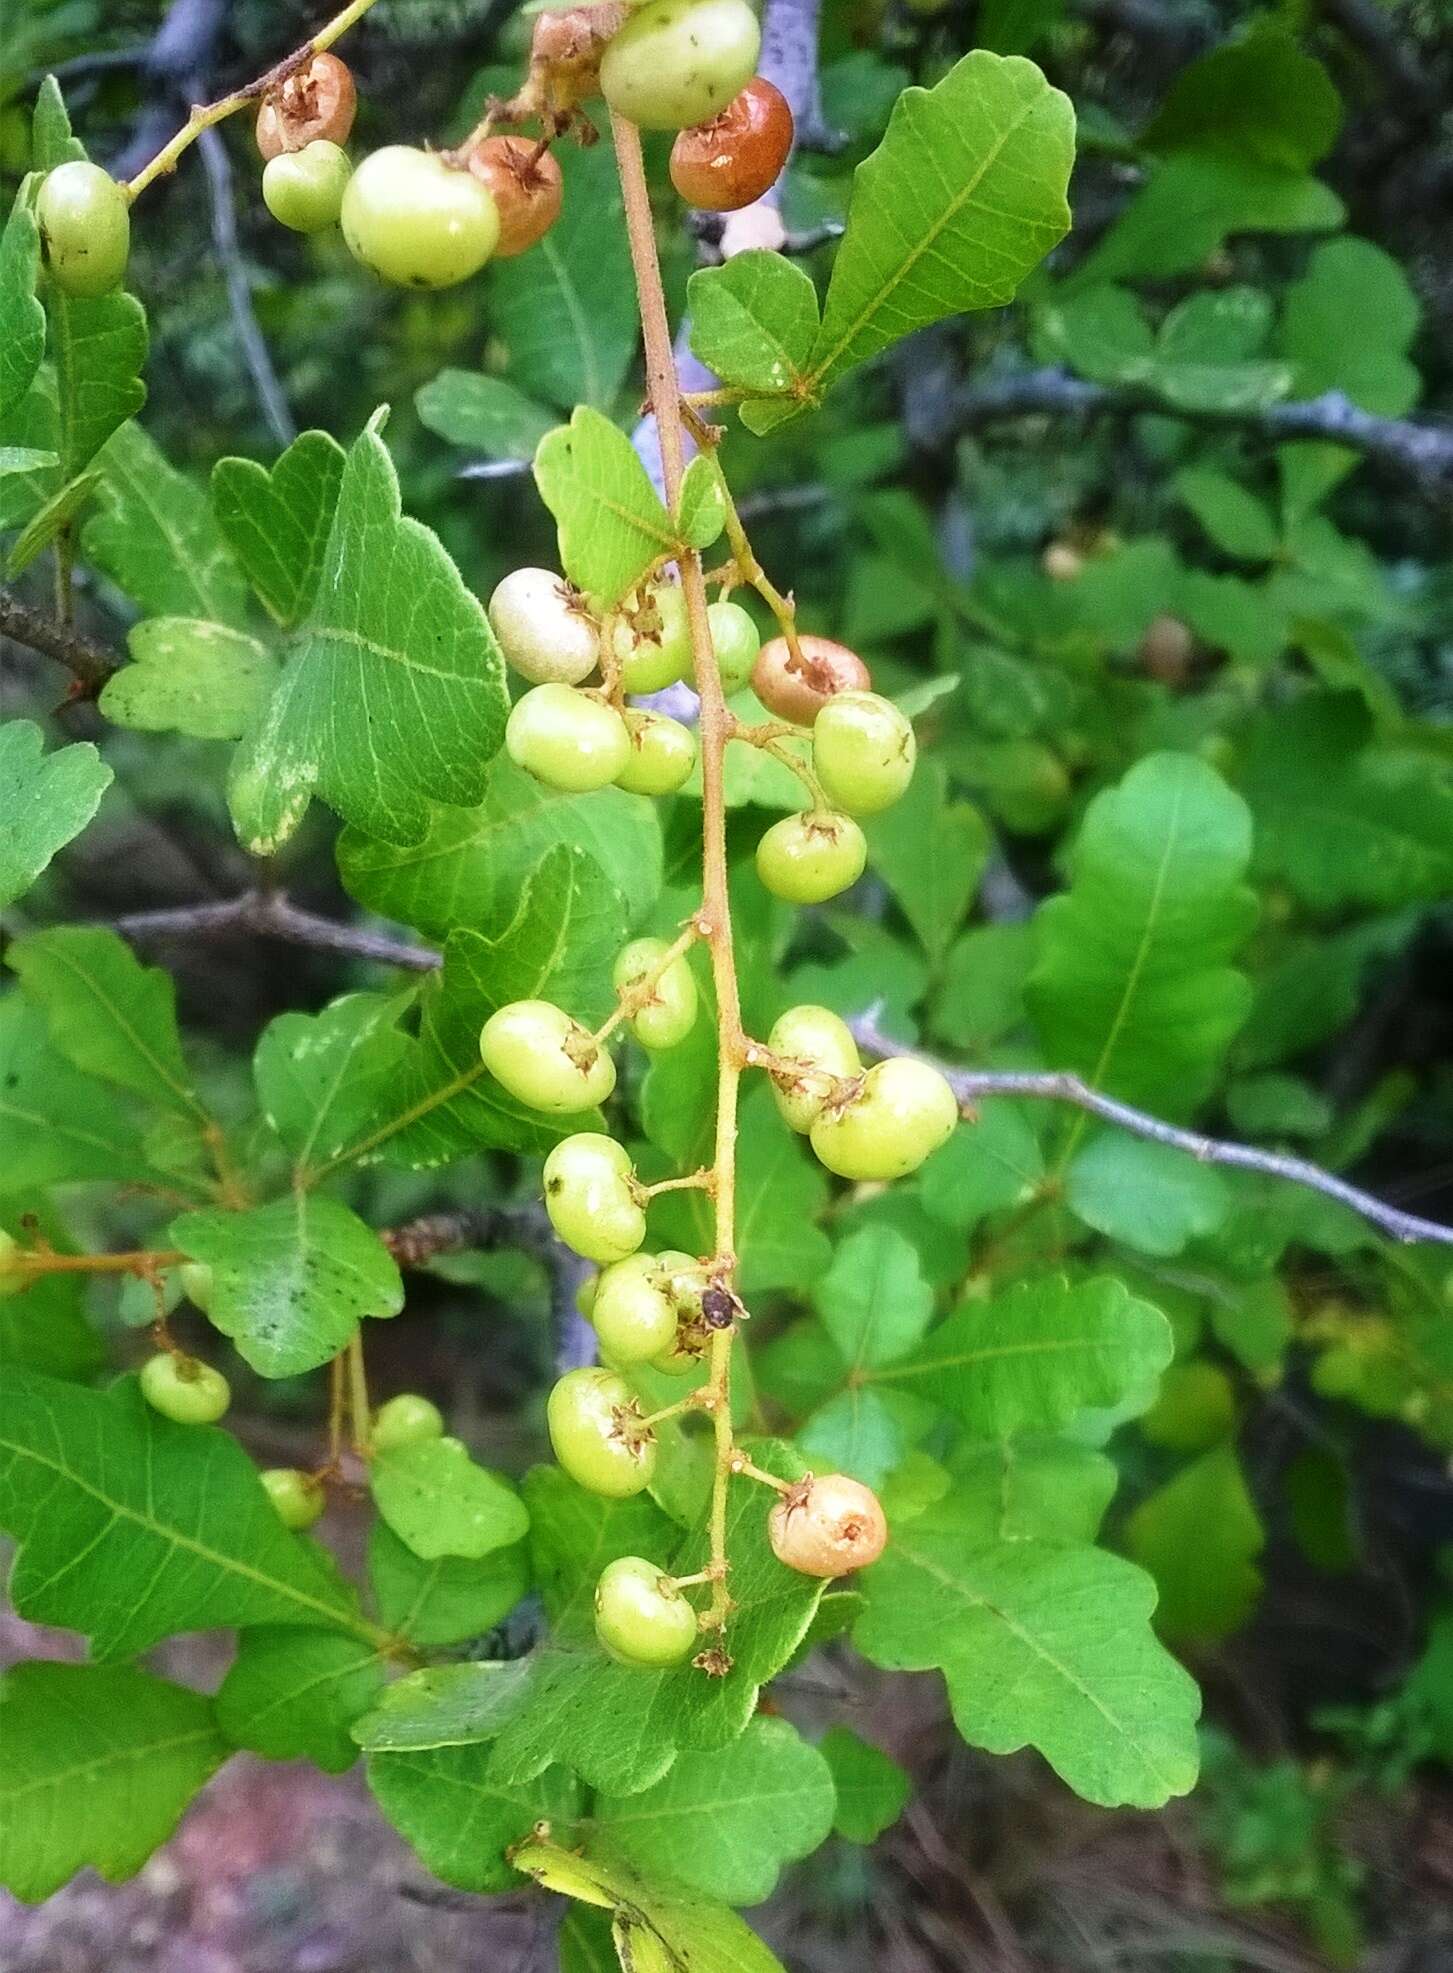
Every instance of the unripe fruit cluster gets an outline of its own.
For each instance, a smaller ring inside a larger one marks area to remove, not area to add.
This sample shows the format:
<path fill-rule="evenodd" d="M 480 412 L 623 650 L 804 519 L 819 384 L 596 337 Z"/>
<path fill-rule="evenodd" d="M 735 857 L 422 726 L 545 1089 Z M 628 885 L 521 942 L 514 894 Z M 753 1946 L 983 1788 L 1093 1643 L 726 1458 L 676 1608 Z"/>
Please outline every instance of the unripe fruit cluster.
<path fill-rule="evenodd" d="M 768 1037 L 773 1092 L 780 1113 L 791 1129 L 808 1136 L 816 1156 L 834 1174 L 859 1182 L 892 1180 L 913 1171 L 948 1139 L 958 1122 L 958 1103 L 951 1087 L 941 1072 L 911 1057 L 889 1057 L 864 1071 L 852 1033 L 836 1014 L 824 1007 L 805 1005 L 790 1009 L 777 1020 Z"/>

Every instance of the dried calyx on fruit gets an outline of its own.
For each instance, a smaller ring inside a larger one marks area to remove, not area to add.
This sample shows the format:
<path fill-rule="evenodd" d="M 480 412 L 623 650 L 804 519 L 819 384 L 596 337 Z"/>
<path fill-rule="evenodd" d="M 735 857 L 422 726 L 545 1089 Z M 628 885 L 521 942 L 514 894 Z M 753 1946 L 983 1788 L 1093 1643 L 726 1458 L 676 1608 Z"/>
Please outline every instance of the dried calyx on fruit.
<path fill-rule="evenodd" d="M 794 653 L 784 637 L 774 637 L 763 644 L 752 672 L 752 687 L 765 707 L 779 718 L 809 728 L 828 701 L 842 692 L 868 690 L 872 682 L 868 667 L 855 651 L 831 638 L 804 633 L 797 638 L 800 655 Z"/>
<path fill-rule="evenodd" d="M 319 139 L 341 146 L 347 142 L 356 114 L 356 91 L 349 65 L 329 52 L 315 54 L 266 93 L 260 105 L 255 126 L 256 143 L 263 160 L 270 160 L 284 153 L 300 151 Z"/>

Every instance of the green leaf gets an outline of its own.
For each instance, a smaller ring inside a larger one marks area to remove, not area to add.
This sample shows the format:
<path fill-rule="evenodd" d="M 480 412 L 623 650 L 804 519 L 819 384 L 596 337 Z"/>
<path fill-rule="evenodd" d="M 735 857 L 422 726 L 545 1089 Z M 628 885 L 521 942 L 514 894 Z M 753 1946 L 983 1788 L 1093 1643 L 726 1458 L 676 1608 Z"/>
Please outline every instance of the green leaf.
<path fill-rule="evenodd" d="M 501 754 L 490 764 L 482 803 L 470 809 L 434 808 L 423 841 L 407 848 L 373 839 L 350 827 L 338 842 L 339 871 L 346 888 L 362 905 L 441 941 L 460 926 L 493 927 L 512 911 L 527 880 L 549 848 L 561 843 L 589 852 L 609 885 L 625 900 L 630 926 L 638 925 L 652 909 L 661 887 L 662 847 L 656 804 L 612 787 L 574 796 L 546 786 Z"/>
<path fill-rule="evenodd" d="M 456 1556 L 475 1561 L 518 1542 L 528 1530 L 529 1514 L 515 1489 L 501 1477 L 475 1464 L 459 1439 L 444 1437 L 377 1452 L 370 1465 L 370 1486 L 380 1514 L 391 1530 L 424 1561 Z"/>
<path fill-rule="evenodd" d="M 54 75 L 46 75 L 40 85 L 32 112 L 31 147 L 34 164 L 37 170 L 46 171 L 61 163 L 87 156 L 84 147 L 73 135 L 69 117 L 59 83 Z"/>
<path fill-rule="evenodd" d="M 1226 1444 L 1207 1452 L 1186 1466 L 1138 1506 L 1125 1526 L 1125 1543 L 1131 1554 L 1156 1580 L 1160 1596 L 1156 1627 L 1171 1641 L 1219 1642 L 1241 1627 L 1260 1594 L 1262 1578 L 1253 1561 L 1265 1544 L 1265 1532 L 1250 1494 L 1234 1446 Z"/>
<path fill-rule="evenodd" d="M 277 682 L 279 668 L 271 652 L 255 638 L 224 625 L 176 618 L 153 618 L 132 626 L 128 639 L 132 662 L 110 678 L 100 694 L 100 711 L 117 725 L 141 731 L 174 731 L 199 739 L 236 740 L 266 702 Z"/>
<path fill-rule="evenodd" d="M 211 491 L 217 522 L 242 569 L 275 621 L 289 627 L 301 621 L 312 603 L 322 572 L 345 466 L 345 452 L 327 432 L 310 429 L 292 442 L 270 470 L 246 458 L 223 458 L 212 470 Z"/>
<path fill-rule="evenodd" d="M 596 1973 L 600 1966 L 623 1973 L 784 1973 L 780 1963 L 737 1914 L 726 1907 L 688 1899 L 675 1886 L 644 1881 L 612 1854 L 567 1852 L 548 1842 L 533 1841 L 520 1847 L 514 1859 L 516 1869 L 537 1877 L 541 1883 L 585 1902 L 570 1912 L 587 1938 L 590 1957 L 561 1962 L 567 1973 Z M 614 1944 L 610 1957 L 602 1960 L 603 1942 Z M 615 1912 L 607 1932 L 606 1910 Z"/>
<path fill-rule="evenodd" d="M 863 1654 L 886 1669 L 943 1669 L 956 1726 L 969 1743 L 1002 1755 L 1032 1744 L 1077 1794 L 1094 1803 L 1156 1808 L 1193 1787 L 1198 1767 L 1194 1724 L 1200 1701 L 1191 1677 L 1157 1644 L 1149 1621 L 1155 1598 L 1151 1579 L 1123 1560 L 1095 1549 L 1028 1539 L 984 1546 L 953 1505 L 945 1503 L 901 1527 L 882 1559 L 862 1580 L 868 1606 L 853 1635 Z"/>
<path fill-rule="evenodd" d="M 608 410 L 619 393 L 640 338 L 620 188 L 610 144 L 603 143 L 589 150 L 563 144 L 556 153 L 564 179 L 562 214 L 542 240 L 526 254 L 495 264 L 491 276 L 491 330 L 503 340 L 509 354 L 509 381 L 526 394 L 568 408 L 581 403 Z"/>
<path fill-rule="evenodd" d="M 1095 1134 L 1076 1154 L 1066 1171 L 1066 1204 L 1088 1226 L 1140 1252 L 1163 1258 L 1181 1253 L 1190 1241 L 1216 1232 L 1230 1211 L 1230 1192 L 1219 1172 L 1170 1147 L 1109 1130 Z"/>
<path fill-rule="evenodd" d="M 678 530 L 683 541 L 699 551 L 707 548 L 719 538 L 725 525 L 726 510 L 724 496 L 712 460 L 699 453 L 687 464 L 678 505 Z"/>
<path fill-rule="evenodd" d="M 196 1125 L 209 1121 L 194 1089 L 177 1028 L 174 981 L 163 969 L 143 966 L 118 934 L 96 928 L 58 927 L 28 935 L 12 944 L 5 958 L 19 976 L 28 999 L 46 1014 L 52 1043 L 81 1070 L 137 1094 L 150 1103 Z"/>
<path fill-rule="evenodd" d="M 898 98 L 882 145 L 856 170 L 846 229 L 837 256 L 803 389 L 815 398 L 848 368 L 945 315 L 1007 303 L 1024 278 L 1068 230 L 1067 182 L 1073 156 L 1072 105 L 1027 60 L 976 51 L 964 57 L 932 90 L 909 88 Z"/>
<path fill-rule="evenodd" d="M 401 513 L 397 475 L 377 430 L 370 426 L 349 450 L 320 579 L 306 617 L 294 637 L 283 677 L 234 758 L 229 798 L 243 841 L 258 854 L 289 838 L 315 793 L 351 823 L 391 842 L 419 842 L 428 830 L 430 800 L 466 804 L 481 798 L 486 763 L 501 741 L 507 704 L 502 660 L 482 608 L 433 532 Z"/>
<path fill-rule="evenodd" d="M 576 1808 L 577 1791 L 572 1779 L 557 1769 L 525 1783 L 503 1784 L 489 1774 L 487 1749 L 475 1745 L 400 1754 L 372 1754 L 367 1763 L 368 1784 L 383 1814 L 413 1848 L 433 1876 L 458 1889 L 479 1893 L 501 1893 L 518 1887 L 520 1881 L 503 1853 L 542 1820 L 568 1820 Z"/>
<path fill-rule="evenodd" d="M 835 1804 L 832 1774 L 824 1757 L 781 1718 L 758 1718 L 729 1746 L 706 1753 L 682 1753 L 662 1779 L 648 1789 L 628 1795 L 602 1793 L 594 1802 L 590 1848 L 597 1855 L 601 1843 L 648 1879 L 664 1877 L 735 1905 L 756 1904 L 772 1894 L 781 1866 L 818 1848 L 831 1830 Z"/>
<path fill-rule="evenodd" d="M 152 1411 L 129 1381 L 106 1395 L 22 1370 L 9 1370 L 0 1414 L 0 1524 L 21 1546 L 10 1581 L 13 1606 L 30 1621 L 83 1631 L 101 1658 L 132 1655 L 179 1631 L 265 1624 L 329 1626 L 363 1637 L 373 1634 L 353 1613 L 350 1596 L 324 1551 L 284 1529 L 250 1459 L 231 1434 L 211 1427 L 173 1424 Z"/>
<path fill-rule="evenodd" d="M 446 1556 L 427 1561 L 418 1556 L 381 1521 L 376 1521 L 369 1535 L 369 1572 L 380 1621 L 392 1632 L 423 1648 L 451 1645 L 486 1634 L 519 1602 L 530 1586 L 531 1574 L 524 1544 L 498 1549 L 478 1560 Z"/>
<path fill-rule="evenodd" d="M 1288 288 L 1280 334 L 1281 348 L 1294 364 L 1297 396 L 1313 396 L 1328 390 L 1341 390 L 1366 410 L 1385 416 L 1400 416 L 1412 409 L 1422 391 L 1419 371 L 1406 355 L 1419 329 L 1419 301 L 1397 262 L 1380 248 L 1365 240 L 1343 237 L 1321 246 L 1313 253 L 1301 280 Z"/>
<path fill-rule="evenodd" d="M 905 1356 L 923 1337 L 933 1314 L 933 1293 L 923 1276 L 917 1252 L 902 1235 L 885 1226 L 868 1226 L 844 1239 L 837 1248 L 830 1268 L 814 1289 L 814 1301 L 823 1323 L 851 1369 L 876 1368 Z"/>
<path fill-rule="evenodd" d="M 0 1884 L 25 1903 L 39 1903 L 88 1866 L 112 1884 L 130 1878 L 171 1834 L 190 1800 L 229 1755 L 208 1698 L 127 1665 L 95 1666 L 30 1661 L 12 1667 L 0 1680 Z"/>
<path fill-rule="evenodd" d="M 415 405 L 424 426 L 453 444 L 480 452 L 488 459 L 531 461 L 542 438 L 557 424 L 556 416 L 501 378 L 447 367 L 415 393 Z"/>
<path fill-rule="evenodd" d="M 90 300 L 66 296 L 52 283 L 47 288 L 46 307 L 58 390 L 61 478 L 70 482 L 89 464 L 115 432 L 140 411 L 147 397 L 141 374 L 148 350 L 146 315 L 139 301 L 120 291 Z"/>
<path fill-rule="evenodd" d="M 1300 50 L 1291 35 L 1279 25 L 1261 22 L 1239 40 L 1224 43 L 1180 73 L 1142 141 L 1149 151 L 1199 150 L 1246 156 L 1290 172 L 1307 171 L 1331 150 L 1341 121 L 1341 103 L 1324 66 Z"/>
<path fill-rule="evenodd" d="M 805 396 L 807 369 L 819 327 L 819 307 L 813 283 L 803 269 L 774 251 L 750 250 L 733 256 L 720 267 L 696 272 L 687 286 L 692 351 L 727 385 L 766 395 Z"/>
<path fill-rule="evenodd" d="M 343 1773 L 356 1759 L 359 1751 L 350 1734 L 352 1723 L 370 1709 L 384 1685 L 384 1666 L 375 1647 L 333 1631 L 260 1626 L 239 1633 L 237 1654 L 216 1696 L 217 1726 L 231 1744 L 275 1760 L 307 1760 L 329 1773 Z"/>
<path fill-rule="evenodd" d="M 14 720 L 0 724 L 0 907 L 11 903 L 30 887 L 62 847 L 80 833 L 93 817 L 114 775 L 90 742 L 73 742 L 45 756 L 42 729 L 28 721 Z"/>
<path fill-rule="evenodd" d="M 1189 756 L 1156 753 L 1141 760 L 1116 788 L 1099 793 L 1087 809 L 1070 859 L 1071 889 L 1041 905 L 1035 918 L 1039 956 L 1027 990 L 1030 1008 L 1051 1062 L 1080 1071 L 1093 1086 L 1173 1116 L 1189 1113 L 1212 1088 L 1227 1045 L 1244 1018 L 1250 1001 L 1247 981 L 1227 963 L 1250 929 L 1257 907 L 1242 882 L 1251 854 L 1251 818 L 1245 805 L 1204 762 Z"/>
<path fill-rule="evenodd" d="M 244 629 L 248 621 L 248 592 L 202 488 L 171 466 L 155 443 L 134 423 L 114 434 L 99 462 L 103 470 L 102 511 L 87 523 L 83 536 L 84 553 L 147 614 L 211 622 Z"/>
<path fill-rule="evenodd" d="M 86 1318 L 82 1275 L 54 1273 L 34 1279 L 23 1295 L 0 1298 L 0 1385 L 11 1366 L 43 1372 L 50 1377 L 87 1380 L 101 1367 L 105 1354 L 99 1337 Z M 10 1221 L 14 1209 L 7 1203 L 6 1216 Z"/>
<path fill-rule="evenodd" d="M 617 604 L 653 563 L 676 546 L 676 531 L 627 435 L 596 410 L 582 404 L 574 410 L 569 426 L 557 427 L 540 442 L 533 469 L 540 494 L 557 522 L 561 565 L 572 582 L 604 606 Z"/>
<path fill-rule="evenodd" d="M 419 1030 L 394 1082 L 364 1131 L 330 1160 L 313 1162 L 312 1171 L 381 1151 L 394 1162 L 425 1169 L 485 1148 L 543 1151 L 574 1130 L 592 1127 L 593 1112 L 579 1118 L 549 1118 L 517 1101 L 484 1068 L 478 1048 L 481 1026 L 498 1007 L 519 999 L 549 998 L 583 1022 L 600 1021 L 613 1003 L 608 968 L 626 935 L 622 904 L 589 856 L 557 846 L 541 861 L 510 920 L 494 938 L 463 929 L 449 938 L 442 970 L 424 989 Z"/>
<path fill-rule="evenodd" d="M 1159 1376 L 1171 1359 L 1174 1341 L 1164 1317 L 1149 1304 L 1131 1296 L 1120 1279 L 1106 1276 L 1070 1284 L 1061 1276 L 1019 1281 L 987 1302 L 968 1301 L 931 1333 L 911 1359 L 877 1375 L 905 1381 L 956 1415 L 980 1438 L 1059 1430 L 1084 1410 L 1143 1409 L 1152 1401 Z"/>
<path fill-rule="evenodd" d="M 172 1223 L 168 1236 L 184 1253 L 214 1270 L 209 1318 L 260 1376 L 295 1376 L 326 1363 L 350 1341 L 362 1319 L 392 1317 L 403 1307 L 404 1291 L 396 1263 L 376 1233 L 337 1200 L 298 1191 L 269 1204 L 243 1211 L 208 1211 L 185 1214 Z"/>
<path fill-rule="evenodd" d="M 586 1642 L 594 1635 L 593 1597 L 599 1575 L 608 1563 L 627 1555 L 661 1553 L 680 1540 L 680 1532 L 647 1493 L 617 1502 L 585 1491 L 556 1466 L 539 1466 L 527 1473 L 522 1488 L 530 1518 L 531 1566 L 555 1637 Z"/>
<path fill-rule="evenodd" d="M 838 1800 L 833 1826 L 836 1833 L 847 1840 L 869 1846 L 899 1818 L 913 1791 L 910 1779 L 898 1763 L 845 1726 L 831 1727 L 818 1745 L 831 1770 Z"/>
<path fill-rule="evenodd" d="M 1067 361 L 1078 373 L 1094 380 L 1154 392 L 1178 409 L 1220 411 L 1255 409 L 1285 396 L 1292 385 L 1292 369 L 1287 363 L 1265 360 L 1260 356 L 1270 329 L 1271 306 L 1260 291 L 1242 286 L 1195 294 L 1171 310 L 1153 337 L 1137 300 L 1126 291 L 1107 284 L 1073 289 L 1037 311 L 1036 350 L 1048 359 Z"/>
<path fill-rule="evenodd" d="M 45 340 L 45 313 L 35 293 L 40 271 L 39 231 L 31 203 L 32 182 L 27 181 L 19 188 L 0 240 L 0 417 L 8 413 L 25 398 L 42 360 Z"/>
<path fill-rule="evenodd" d="M 398 1002 L 382 996 L 362 993 L 343 996 L 315 1016 L 288 1012 L 271 1021 L 258 1042 L 254 1057 L 254 1079 L 265 1120 L 294 1156 L 296 1171 L 327 1162 L 364 1133 L 369 1121 L 387 1101 L 410 1050 L 409 1039 L 397 1028 Z"/>
<path fill-rule="evenodd" d="M 841 1471 L 876 1489 L 882 1486 L 906 1460 L 913 1444 L 935 1423 L 936 1410 L 921 1397 L 900 1390 L 885 1390 L 853 1383 L 813 1411 L 795 1436 L 798 1447 L 814 1468 Z"/>
<path fill-rule="evenodd" d="M 1235 558 L 1259 562 L 1273 561 L 1282 552 L 1280 531 L 1263 502 L 1229 475 L 1210 465 L 1186 467 L 1175 476 L 1174 488 L 1216 545 Z"/>
<path fill-rule="evenodd" d="M 871 819 L 866 830 L 872 866 L 887 883 L 932 962 L 940 963 L 964 920 L 981 881 L 991 848 L 990 830 L 980 811 L 965 801 L 948 799 L 947 772 L 941 760 L 920 761 L 905 797 L 886 812 Z M 934 855 L 923 854 L 927 843 L 934 844 Z"/>
<path fill-rule="evenodd" d="M 19 445 L 0 445 L 0 479 L 33 474 L 59 465 L 58 455 L 52 451 Z"/>
<path fill-rule="evenodd" d="M 0 1193 L 22 1193 L 53 1185 L 102 1179 L 114 1183 L 118 1171 L 136 1174 L 145 1166 L 137 1136 L 108 1090 L 72 1067 L 50 1044 L 45 1017 L 15 993 L 0 1002 Z"/>
<path fill-rule="evenodd" d="M 1352 695 L 1312 694 L 1257 720 L 1245 758 L 1242 784 L 1256 820 L 1256 863 L 1259 874 L 1284 880 L 1310 908 L 1323 913 L 1353 905 L 1384 909 L 1443 897 L 1453 881 L 1453 791 L 1444 768 L 1422 755 L 1373 743 L 1371 718 L 1362 700 Z"/>
<path fill-rule="evenodd" d="M 971 1057 L 978 1056 L 1024 1021 L 1024 988 L 1034 957 L 1034 929 L 1027 923 L 974 926 L 957 940 L 946 957 L 932 1018 L 933 1031 Z"/>
<path fill-rule="evenodd" d="M 1115 1491 L 1119 1475 L 1107 1456 L 1068 1438 L 1028 1437 L 963 1444 L 954 1450 L 949 1478 L 956 1509 L 966 1530 L 985 1545 L 1031 1538 L 1070 1543 L 1093 1543 Z"/>
<path fill-rule="evenodd" d="M 5 557 L 4 572 L 8 580 L 21 573 L 70 526 L 92 497 L 101 480 L 100 470 L 95 469 L 81 473 L 59 486 L 31 517 Z"/>
<path fill-rule="evenodd" d="M 949 1141 L 922 1166 L 917 1189 L 926 1211 L 945 1224 L 967 1232 L 989 1213 L 1030 1203 L 1044 1179 L 1044 1163 L 1039 1143 L 1025 1106 L 1000 1099 L 988 1101 L 974 1124 L 961 1124 Z"/>

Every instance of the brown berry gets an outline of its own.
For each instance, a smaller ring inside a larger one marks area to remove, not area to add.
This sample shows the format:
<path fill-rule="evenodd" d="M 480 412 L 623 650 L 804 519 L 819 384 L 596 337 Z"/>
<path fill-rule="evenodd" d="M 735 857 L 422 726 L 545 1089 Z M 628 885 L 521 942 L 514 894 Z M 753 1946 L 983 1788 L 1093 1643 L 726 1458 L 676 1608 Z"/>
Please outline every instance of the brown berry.
<path fill-rule="evenodd" d="M 799 636 L 802 663 L 797 663 L 784 637 L 773 638 L 763 645 L 753 668 L 752 687 L 760 701 L 777 717 L 809 728 L 826 702 L 843 691 L 871 689 L 871 675 L 864 661 L 847 646 L 825 637 L 808 634 Z"/>
<path fill-rule="evenodd" d="M 1150 622 L 1143 636 L 1139 652 L 1141 664 L 1150 676 L 1172 688 L 1185 685 L 1190 672 L 1194 648 L 1192 633 L 1182 620 L 1170 613 L 1161 613 Z"/>
<path fill-rule="evenodd" d="M 599 93 L 600 63 L 608 40 L 625 18 L 626 7 L 613 5 L 571 8 L 539 14 L 533 30 L 530 59 L 532 75 L 542 80 L 549 107 L 565 111 Z"/>
<path fill-rule="evenodd" d="M 284 153 L 300 151 L 318 139 L 344 146 L 352 128 L 356 110 L 356 89 L 348 65 L 329 52 L 315 54 L 310 61 L 294 71 L 264 96 L 257 115 L 255 134 L 259 153 L 268 161 Z"/>
<path fill-rule="evenodd" d="M 769 1519 L 769 1540 L 778 1560 L 800 1573 L 823 1578 L 839 1576 L 872 1564 L 881 1555 L 887 1539 L 887 1523 L 881 1506 L 872 1490 L 845 1475 L 834 1474 L 815 1478 L 810 1475 L 790 1488 L 772 1508 Z"/>
<path fill-rule="evenodd" d="M 471 150 L 468 160 L 469 171 L 491 191 L 500 217 L 500 232 L 493 258 L 502 259 L 519 255 L 539 241 L 559 217 L 564 188 L 560 166 L 551 153 L 529 138 L 505 135 L 485 138 Z"/>
<path fill-rule="evenodd" d="M 755 78 L 710 122 L 680 131 L 673 144 L 669 169 L 674 187 L 691 206 L 712 211 L 736 211 L 759 200 L 778 179 L 793 145 L 794 120 L 787 99 L 772 83 L 759 76 Z"/>

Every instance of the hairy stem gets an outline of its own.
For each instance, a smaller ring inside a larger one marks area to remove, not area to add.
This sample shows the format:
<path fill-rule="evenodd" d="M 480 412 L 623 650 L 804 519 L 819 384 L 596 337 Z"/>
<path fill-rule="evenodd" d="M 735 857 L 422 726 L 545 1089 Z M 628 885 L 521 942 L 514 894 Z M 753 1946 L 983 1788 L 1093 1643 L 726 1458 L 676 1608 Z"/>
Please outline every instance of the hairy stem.
<path fill-rule="evenodd" d="M 718 1062 L 713 1170 L 714 1242 L 711 1271 L 715 1280 L 725 1280 L 735 1269 L 735 1177 L 739 1087 L 744 1047 L 728 892 L 723 757 L 732 726 L 715 664 L 701 561 L 695 552 L 684 551 L 678 561 L 691 634 L 695 686 L 700 700 L 699 741 L 702 767 L 703 889 L 699 926 L 710 947 L 717 1011 Z M 642 323 L 648 393 L 658 432 L 666 503 L 676 512 L 684 470 L 682 409 L 638 130 L 612 113 L 611 123 Z M 707 1404 L 714 1423 L 715 1465 L 710 1513 L 711 1565 L 719 1570 L 705 1624 L 720 1631 L 731 1608 L 726 1573 L 727 1500 L 733 1450 L 730 1396 L 732 1329 L 712 1333 Z"/>

